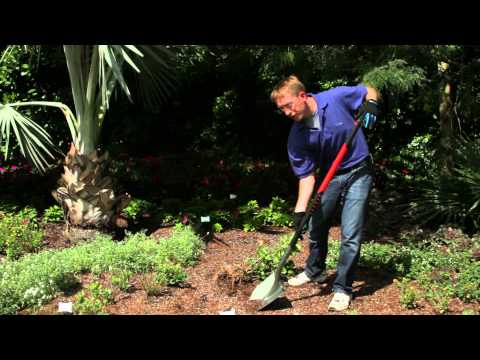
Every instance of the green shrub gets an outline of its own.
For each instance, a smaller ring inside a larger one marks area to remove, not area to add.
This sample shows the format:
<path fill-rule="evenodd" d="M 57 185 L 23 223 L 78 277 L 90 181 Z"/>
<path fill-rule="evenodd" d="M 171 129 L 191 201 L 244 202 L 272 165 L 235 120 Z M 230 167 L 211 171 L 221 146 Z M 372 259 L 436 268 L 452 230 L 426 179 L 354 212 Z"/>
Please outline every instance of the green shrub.
<path fill-rule="evenodd" d="M 111 278 L 111 282 L 113 286 L 115 286 L 121 290 L 126 292 L 127 291 L 131 288 L 130 280 L 133 274 L 131 271 L 121 269 L 113 272 Z"/>
<path fill-rule="evenodd" d="M 240 207 L 239 210 L 240 216 L 240 220 L 243 226 L 243 230 L 247 232 L 251 231 L 255 231 L 259 229 L 263 226 L 263 220 L 260 216 L 260 206 L 256 200 L 251 200 L 246 204 Z"/>
<path fill-rule="evenodd" d="M 36 209 L 32 207 L 28 206 L 26 206 L 17 213 L 17 216 L 22 220 L 28 220 L 28 222 L 35 223 L 37 223 L 37 218 L 38 214 Z"/>
<path fill-rule="evenodd" d="M 7 214 L 0 218 L 0 252 L 6 254 L 8 259 L 16 259 L 27 253 L 37 251 L 42 245 L 42 240 L 44 235 L 42 230 L 38 228 L 38 224 L 30 219 L 35 219 L 35 213 L 29 209 L 23 212 L 13 215 L 11 214 Z"/>
<path fill-rule="evenodd" d="M 442 314 L 446 313 L 449 309 L 449 299 L 438 287 L 434 286 L 426 290 L 425 297 L 428 301 L 432 304 L 436 311 Z"/>
<path fill-rule="evenodd" d="M 400 290 L 400 303 L 407 309 L 414 309 L 418 307 L 418 300 L 419 296 L 417 291 L 412 285 L 410 281 L 406 279 L 401 280 L 403 281 L 396 281 L 397 286 Z"/>
<path fill-rule="evenodd" d="M 169 281 L 183 278 L 177 271 L 179 266 L 188 266 L 196 261 L 204 246 L 203 242 L 196 236 L 190 227 L 178 226 L 174 230 L 171 237 L 159 240 L 148 237 L 144 233 L 128 234 L 124 242 L 114 242 L 110 236 L 100 235 L 88 243 L 71 248 L 60 250 L 49 250 L 36 254 L 28 254 L 16 261 L 8 260 L 0 264 L 0 314 L 13 314 L 22 309 L 34 306 L 40 306 L 53 299 L 63 286 L 66 274 L 76 274 L 96 271 L 98 273 L 115 271 L 119 269 L 136 273 L 154 272 L 166 262 L 177 264 L 173 271 L 170 267 L 162 268 Z"/>
<path fill-rule="evenodd" d="M 141 218 L 141 216 L 150 211 L 154 210 L 156 206 L 152 203 L 146 200 L 138 199 L 132 199 L 126 208 L 123 209 L 123 214 L 128 218 L 133 220 L 137 220 Z"/>
<path fill-rule="evenodd" d="M 180 264 L 175 264 L 168 262 L 164 262 L 159 264 L 156 268 L 156 280 L 158 284 L 162 286 L 171 285 L 176 285 L 181 283 L 185 281 L 187 277 L 186 273 L 183 269 Z"/>
<path fill-rule="evenodd" d="M 263 225 L 282 226 L 292 226 L 293 222 L 292 214 L 287 213 L 288 207 L 286 201 L 278 197 L 273 197 L 271 202 L 267 208 L 262 209 L 259 213 L 259 217 L 263 220 Z"/>
<path fill-rule="evenodd" d="M 62 208 L 58 205 L 53 205 L 45 210 L 44 213 L 43 218 L 44 222 L 49 223 L 56 222 L 60 222 L 64 220 L 64 212 Z"/>
<path fill-rule="evenodd" d="M 480 302 L 480 262 L 475 260 L 473 254 L 478 245 L 475 237 L 470 239 L 455 229 L 445 228 L 431 234 L 425 234 L 422 240 L 417 239 L 413 242 L 408 242 L 408 246 L 389 244 L 367 243 L 362 244 L 361 256 L 358 264 L 373 270 L 384 271 L 404 277 L 404 285 L 414 279 L 420 288 L 417 292 L 412 287 L 400 285 L 401 293 L 400 302 L 406 307 L 412 307 L 422 296 L 434 306 L 438 312 L 443 313 L 448 312 L 449 299 L 457 297 L 466 302 Z M 339 254 L 340 246 L 340 241 L 329 240 L 329 250 L 326 263 L 329 270 L 335 268 Z"/>
<path fill-rule="evenodd" d="M 230 212 L 229 211 L 221 210 L 214 210 L 216 211 L 212 211 L 212 222 L 217 223 L 221 226 L 222 226 L 222 230 L 224 227 L 231 227 L 234 223 L 234 221 Z"/>
<path fill-rule="evenodd" d="M 278 197 L 273 197 L 268 207 L 264 208 L 261 208 L 256 200 L 252 200 L 239 208 L 240 218 L 244 231 L 256 231 L 265 225 L 280 226 L 291 226 L 293 222 L 292 215 L 287 212 L 287 206 L 286 201 Z"/>
<path fill-rule="evenodd" d="M 94 282 L 89 285 L 76 296 L 73 308 L 75 314 L 86 315 L 104 315 L 108 314 L 105 307 L 113 302 L 113 295 L 111 290 L 102 286 L 99 282 Z"/>
<path fill-rule="evenodd" d="M 476 261 L 464 267 L 461 272 L 458 272 L 455 287 L 455 295 L 459 297 L 462 301 L 469 302 L 480 301 L 480 262 Z"/>
<path fill-rule="evenodd" d="M 248 276 L 262 280 L 269 276 L 276 268 L 280 262 L 281 259 L 287 250 L 293 234 L 285 234 L 281 236 L 278 242 L 270 246 L 266 245 L 260 245 L 257 249 L 255 257 L 246 259 L 245 261 L 248 267 Z M 282 269 L 281 274 L 288 277 L 294 274 L 294 262 L 290 258 Z M 297 253 L 301 250 L 301 245 L 298 241 L 291 256 Z"/>
<path fill-rule="evenodd" d="M 367 243 L 362 245 L 361 256 L 359 264 L 366 266 L 373 269 L 387 271 L 396 274 L 403 275 L 409 272 L 411 264 L 411 258 L 410 253 L 407 248 L 388 244 Z"/>

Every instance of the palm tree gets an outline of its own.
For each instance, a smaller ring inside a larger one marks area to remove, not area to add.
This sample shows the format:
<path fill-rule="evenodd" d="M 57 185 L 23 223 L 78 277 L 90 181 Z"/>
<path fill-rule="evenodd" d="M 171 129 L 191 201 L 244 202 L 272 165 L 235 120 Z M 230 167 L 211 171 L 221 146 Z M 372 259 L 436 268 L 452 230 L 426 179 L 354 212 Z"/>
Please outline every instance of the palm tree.
<path fill-rule="evenodd" d="M 71 147 L 65 157 L 64 172 L 59 182 L 59 187 L 51 193 L 65 210 L 69 222 L 74 225 L 99 227 L 113 224 L 124 207 L 128 205 L 130 198 L 129 194 L 115 195 L 112 180 L 106 173 L 108 152 L 100 156 L 97 151 L 100 133 L 112 94 L 118 87 L 132 102 L 132 97 L 125 78 L 127 69 L 135 71 L 141 97 L 150 105 L 161 104 L 173 87 L 173 78 L 168 61 L 170 54 L 167 48 L 157 45 L 142 46 L 124 45 L 64 45 L 63 48 L 68 69 L 75 109 L 75 116 L 67 105 L 59 102 L 35 101 L 0 104 L 0 146 L 3 142 L 7 158 L 12 129 L 20 148 L 22 155 L 28 160 L 43 174 L 50 165 L 47 157 L 53 160 L 52 150 L 57 150 L 47 132 L 29 118 L 19 112 L 17 108 L 27 106 L 45 106 L 59 108 L 66 118 L 72 139 Z M 0 58 L 0 62 L 7 56 L 12 47 L 7 47 Z"/>

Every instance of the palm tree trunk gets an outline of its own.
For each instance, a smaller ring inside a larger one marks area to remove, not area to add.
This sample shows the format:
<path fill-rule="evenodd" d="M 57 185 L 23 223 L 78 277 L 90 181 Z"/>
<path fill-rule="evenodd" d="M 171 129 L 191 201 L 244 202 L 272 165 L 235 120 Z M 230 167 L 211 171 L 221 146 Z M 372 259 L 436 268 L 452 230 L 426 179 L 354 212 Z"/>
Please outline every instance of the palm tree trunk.
<path fill-rule="evenodd" d="M 115 196 L 112 179 L 107 175 L 109 153 L 107 152 L 99 157 L 96 150 L 86 155 L 80 154 L 73 143 L 66 157 L 64 168 L 65 172 L 59 181 L 59 188 L 52 192 L 53 197 L 63 206 L 67 215 L 67 220 L 70 224 L 85 227 L 103 227 L 107 226 L 118 225 L 117 221 L 121 212 L 128 204 L 131 198 L 129 194 L 124 194 L 120 196 Z"/>

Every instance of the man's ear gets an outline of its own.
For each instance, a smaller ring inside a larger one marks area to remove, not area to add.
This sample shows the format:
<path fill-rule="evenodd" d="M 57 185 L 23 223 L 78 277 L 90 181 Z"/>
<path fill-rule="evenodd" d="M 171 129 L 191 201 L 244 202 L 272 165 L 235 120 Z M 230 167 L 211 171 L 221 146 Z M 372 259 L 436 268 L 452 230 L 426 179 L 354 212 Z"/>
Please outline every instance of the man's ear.
<path fill-rule="evenodd" d="M 301 91 L 298 93 L 298 97 L 299 97 L 304 100 L 307 98 L 307 93 L 305 91 Z"/>

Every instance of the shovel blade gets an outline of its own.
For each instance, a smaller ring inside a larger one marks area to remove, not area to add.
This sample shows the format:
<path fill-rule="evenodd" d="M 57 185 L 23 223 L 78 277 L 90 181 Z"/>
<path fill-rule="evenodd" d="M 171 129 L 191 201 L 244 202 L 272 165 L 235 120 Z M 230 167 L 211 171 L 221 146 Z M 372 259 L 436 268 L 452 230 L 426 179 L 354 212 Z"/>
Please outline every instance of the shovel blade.
<path fill-rule="evenodd" d="M 283 295 L 283 288 L 281 283 L 279 279 L 275 277 L 275 273 L 273 273 L 258 285 L 252 293 L 250 299 L 252 301 L 262 301 L 261 307 L 257 310 L 261 310 L 278 298 Z"/>

